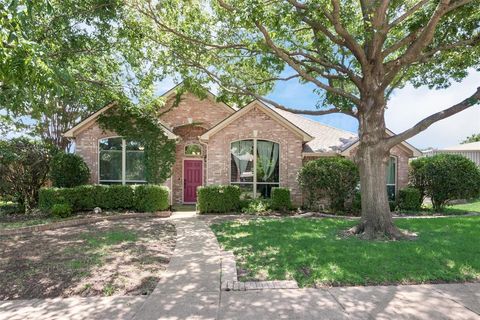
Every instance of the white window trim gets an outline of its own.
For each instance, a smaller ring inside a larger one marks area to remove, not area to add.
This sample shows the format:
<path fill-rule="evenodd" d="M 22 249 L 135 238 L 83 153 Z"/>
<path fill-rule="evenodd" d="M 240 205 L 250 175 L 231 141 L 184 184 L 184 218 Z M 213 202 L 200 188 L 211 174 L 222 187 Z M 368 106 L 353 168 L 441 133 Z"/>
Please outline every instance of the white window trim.
<path fill-rule="evenodd" d="M 397 190 L 398 172 L 398 161 L 397 156 L 390 155 L 389 160 L 392 159 L 394 160 L 395 173 L 394 177 L 394 181 L 395 181 L 393 184 L 389 183 L 386 184 L 387 188 L 389 186 L 394 186 L 395 192 L 395 197 L 397 194 Z M 387 163 L 387 167 L 388 169 L 388 165 Z"/>
<path fill-rule="evenodd" d="M 127 183 L 140 183 L 142 184 L 148 182 L 145 180 L 127 180 L 126 177 L 126 139 L 120 136 L 108 136 L 110 137 L 105 137 L 98 139 L 97 144 L 97 175 L 99 184 L 106 183 L 120 183 L 125 186 Z M 100 148 L 100 141 L 109 139 L 114 138 L 122 138 L 122 164 L 121 180 L 114 180 L 100 179 L 100 154 L 102 150 Z"/>
<path fill-rule="evenodd" d="M 280 159 L 281 155 L 281 144 L 278 142 L 270 139 L 256 138 L 247 138 L 231 141 L 229 145 L 230 146 L 229 151 L 229 159 L 230 163 L 229 168 L 229 177 L 230 185 L 253 185 L 253 197 L 257 199 L 257 185 L 275 185 L 280 188 L 281 174 L 281 163 Z M 248 140 L 253 140 L 253 156 L 254 154 L 253 161 L 253 182 L 233 182 L 232 180 L 231 147 L 232 143 L 240 141 L 245 141 Z M 278 149 L 279 155 L 278 159 L 279 171 L 279 177 L 278 182 L 257 182 L 256 168 L 257 166 L 257 140 L 263 141 L 267 141 L 278 144 Z"/>

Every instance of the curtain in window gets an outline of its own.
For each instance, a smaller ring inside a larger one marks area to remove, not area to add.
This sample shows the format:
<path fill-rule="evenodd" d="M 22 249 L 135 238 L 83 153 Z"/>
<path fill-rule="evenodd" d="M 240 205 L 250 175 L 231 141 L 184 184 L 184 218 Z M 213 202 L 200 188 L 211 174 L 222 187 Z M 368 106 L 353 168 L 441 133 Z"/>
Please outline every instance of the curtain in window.
<path fill-rule="evenodd" d="M 253 146 L 253 140 L 243 140 L 241 141 L 233 142 L 231 145 L 231 152 L 234 161 L 239 172 L 239 176 L 240 178 L 245 176 L 245 173 L 249 163 L 253 160 L 253 154 L 252 150 Z"/>
<path fill-rule="evenodd" d="M 257 151 L 259 158 L 258 158 L 263 169 L 263 174 L 262 181 L 269 181 L 268 179 L 272 176 L 278 161 L 279 152 L 278 148 L 278 144 L 273 142 L 267 141 L 257 141 Z"/>

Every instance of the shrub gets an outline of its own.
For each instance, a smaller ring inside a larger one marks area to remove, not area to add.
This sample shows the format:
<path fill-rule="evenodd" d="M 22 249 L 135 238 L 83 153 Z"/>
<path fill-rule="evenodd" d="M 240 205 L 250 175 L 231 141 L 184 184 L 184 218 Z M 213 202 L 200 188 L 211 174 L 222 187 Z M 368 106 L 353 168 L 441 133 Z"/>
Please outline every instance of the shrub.
<path fill-rule="evenodd" d="M 104 209 L 134 209 L 138 211 L 146 212 L 164 210 L 169 207 L 169 193 L 168 188 L 156 185 L 142 185 L 138 186 L 120 185 L 84 185 L 72 188 L 42 188 L 39 193 L 39 208 L 47 212 L 51 212 L 53 205 L 60 203 L 65 203 L 70 205 L 73 211 L 91 210 L 96 207 Z"/>
<path fill-rule="evenodd" d="M 274 210 L 282 211 L 283 212 L 291 209 L 292 205 L 291 200 L 290 191 L 288 188 L 274 187 L 273 189 L 272 187 L 271 200 L 271 208 Z"/>
<path fill-rule="evenodd" d="M 427 157 L 419 158 L 414 160 L 410 162 L 409 167 L 409 184 L 415 188 L 420 191 L 422 204 L 426 194 L 426 186 L 425 165 L 430 161 L 428 156 Z"/>
<path fill-rule="evenodd" d="M 54 187 L 73 187 L 81 185 L 88 183 L 90 175 L 90 171 L 87 165 L 84 161 L 80 156 L 74 154 L 70 154 L 62 152 L 58 152 L 57 154 L 53 156 L 50 166 L 50 178 Z"/>
<path fill-rule="evenodd" d="M 230 185 L 213 185 L 211 186 L 205 186 L 197 188 L 197 203 L 198 209 L 200 213 L 226 213 L 235 211 L 240 208 L 240 199 L 241 191 L 238 186 Z"/>
<path fill-rule="evenodd" d="M 252 199 L 248 200 L 242 200 L 240 204 L 242 212 L 248 214 L 263 214 L 267 213 L 271 211 L 271 200 L 267 199 Z"/>
<path fill-rule="evenodd" d="M 169 206 L 169 192 L 168 188 L 163 186 L 157 185 L 138 185 L 135 190 L 135 210 L 142 212 L 153 212 L 157 211 L 166 210 Z"/>
<path fill-rule="evenodd" d="M 301 169 L 298 177 L 298 181 L 301 187 L 306 194 L 307 205 L 312 208 L 325 194 L 330 200 L 330 206 L 333 211 L 345 211 L 345 201 L 352 196 L 359 182 L 359 174 L 357 166 L 351 160 L 340 157 L 325 157 L 307 162 Z"/>
<path fill-rule="evenodd" d="M 422 196 L 421 191 L 416 188 L 412 187 L 409 187 L 399 190 L 397 202 L 397 205 L 400 210 L 416 211 L 420 210 L 422 202 Z"/>
<path fill-rule="evenodd" d="M 100 198 L 96 206 L 106 209 L 129 209 L 137 206 L 136 205 L 135 192 L 139 192 L 141 196 L 145 193 L 142 188 L 145 186 L 137 186 L 134 190 L 134 187 L 127 185 L 111 185 L 103 189 L 97 189 L 97 197 Z M 167 203 L 166 207 L 168 207 L 168 190 L 165 199 Z M 150 185 L 147 187 L 161 187 L 157 186 Z"/>
<path fill-rule="evenodd" d="M 48 173 L 51 150 L 49 146 L 44 143 L 33 141 L 23 138 L 16 138 L 6 141 L 0 141 L 0 195 L 10 197 L 28 212 L 37 204 L 38 198 L 38 191 L 46 182 Z"/>
<path fill-rule="evenodd" d="M 424 195 L 430 197 L 435 210 L 441 210 L 449 201 L 457 199 L 470 199 L 480 196 L 480 169 L 470 160 L 460 155 L 446 154 L 440 154 L 430 157 L 422 158 L 412 161 L 411 166 L 411 185 L 424 192 Z"/>
<path fill-rule="evenodd" d="M 351 210 L 350 210 L 352 214 L 356 216 L 360 216 L 361 214 L 361 194 L 360 190 L 355 190 L 353 195 L 352 197 Z"/>
<path fill-rule="evenodd" d="M 51 213 L 53 216 L 58 217 L 65 218 L 71 216 L 72 212 L 72 208 L 69 204 L 65 203 L 57 203 L 52 206 Z"/>

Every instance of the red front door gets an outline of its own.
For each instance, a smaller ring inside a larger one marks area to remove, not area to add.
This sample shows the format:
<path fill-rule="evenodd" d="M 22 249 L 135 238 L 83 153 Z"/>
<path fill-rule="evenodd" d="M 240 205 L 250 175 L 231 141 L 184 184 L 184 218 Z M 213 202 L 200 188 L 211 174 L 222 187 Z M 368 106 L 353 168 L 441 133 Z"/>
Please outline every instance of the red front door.
<path fill-rule="evenodd" d="M 184 160 L 184 203 L 192 203 L 196 202 L 197 197 L 196 193 L 197 187 L 203 185 L 203 164 L 202 160 Z"/>

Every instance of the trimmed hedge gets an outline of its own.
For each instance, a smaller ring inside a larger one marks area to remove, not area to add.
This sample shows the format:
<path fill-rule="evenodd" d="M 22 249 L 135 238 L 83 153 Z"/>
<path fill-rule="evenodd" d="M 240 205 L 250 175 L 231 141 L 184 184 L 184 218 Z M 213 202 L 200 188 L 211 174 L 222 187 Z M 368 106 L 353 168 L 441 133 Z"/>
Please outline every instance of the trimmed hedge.
<path fill-rule="evenodd" d="M 169 191 L 167 187 L 155 185 L 141 185 L 137 186 L 121 185 L 85 185 L 72 188 L 41 188 L 39 194 L 39 208 L 50 213 L 55 204 L 69 204 L 73 211 L 80 211 L 91 210 L 96 207 L 104 209 L 131 209 L 142 212 L 159 211 L 169 208 Z"/>
<path fill-rule="evenodd" d="M 226 213 L 235 211 L 239 210 L 240 206 L 240 199 L 241 191 L 238 186 L 230 185 L 213 185 L 211 186 L 202 186 L 197 189 L 197 206 L 200 213 Z"/>
<path fill-rule="evenodd" d="M 411 187 L 406 187 L 406 188 L 399 190 L 398 196 L 397 203 L 399 209 L 402 210 L 416 211 L 421 209 L 422 199 L 422 195 L 421 191 L 415 188 Z"/>
<path fill-rule="evenodd" d="M 65 203 L 60 203 L 53 205 L 53 206 L 51 210 L 51 214 L 56 217 L 59 217 L 64 218 L 69 217 L 72 213 L 72 209 L 70 205 Z"/>
<path fill-rule="evenodd" d="M 291 191 L 287 188 L 276 187 L 272 188 L 271 199 L 271 208 L 274 210 L 282 211 L 282 212 L 290 210 L 292 206 L 290 192 Z"/>
<path fill-rule="evenodd" d="M 169 207 L 169 203 L 168 199 L 169 193 L 169 189 L 163 186 L 151 185 L 138 185 L 135 190 L 135 207 L 137 211 L 144 212 L 152 212 L 164 210 Z"/>

